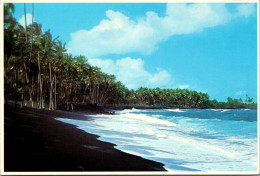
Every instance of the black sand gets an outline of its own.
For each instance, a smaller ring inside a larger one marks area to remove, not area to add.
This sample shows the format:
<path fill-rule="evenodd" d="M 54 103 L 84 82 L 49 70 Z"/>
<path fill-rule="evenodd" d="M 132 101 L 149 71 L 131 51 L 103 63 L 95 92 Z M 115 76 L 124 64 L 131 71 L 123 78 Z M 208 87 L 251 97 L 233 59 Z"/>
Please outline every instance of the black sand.
<path fill-rule="evenodd" d="M 97 135 L 89 134 L 82 130 L 76 128 L 76 126 L 68 124 L 55 120 L 54 117 L 58 117 L 89 120 L 88 118 L 79 113 L 73 113 L 62 111 L 53 112 L 46 110 L 41 110 L 26 108 L 23 109 L 10 107 L 5 107 L 4 128 L 4 169 L 6 172 L 11 171 L 38 171 L 36 172 L 45 171 L 165 171 L 163 164 L 149 160 L 123 152 L 114 148 L 115 145 L 107 142 L 99 141 Z"/>

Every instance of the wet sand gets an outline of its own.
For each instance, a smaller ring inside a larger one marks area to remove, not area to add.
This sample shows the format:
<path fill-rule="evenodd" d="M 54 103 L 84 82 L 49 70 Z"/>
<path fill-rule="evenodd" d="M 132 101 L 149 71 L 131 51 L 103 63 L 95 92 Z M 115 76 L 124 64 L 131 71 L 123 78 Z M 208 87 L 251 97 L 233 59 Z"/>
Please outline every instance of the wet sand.
<path fill-rule="evenodd" d="M 163 164 L 120 151 L 114 148 L 115 145 L 110 143 L 104 142 L 97 139 L 99 136 L 91 134 L 77 128 L 73 125 L 67 124 L 56 120 L 53 118 L 66 118 L 86 120 L 92 120 L 81 113 L 75 113 L 63 111 L 56 111 L 40 110 L 28 108 L 22 108 L 5 107 L 4 128 L 4 169 L 6 172 L 11 171 L 19 172 L 30 171 L 104 171 L 165 171 Z"/>

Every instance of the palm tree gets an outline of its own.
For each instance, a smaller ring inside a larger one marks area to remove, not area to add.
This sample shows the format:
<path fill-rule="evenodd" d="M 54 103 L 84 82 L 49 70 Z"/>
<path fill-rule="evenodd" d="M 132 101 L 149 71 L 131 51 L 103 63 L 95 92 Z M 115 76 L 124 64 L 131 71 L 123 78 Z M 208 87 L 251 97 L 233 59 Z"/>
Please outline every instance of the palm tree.
<path fill-rule="evenodd" d="M 62 61 L 65 51 L 66 53 L 65 42 L 63 45 L 62 43 L 59 39 L 54 46 L 55 50 L 55 67 L 54 72 L 55 70 L 54 74 L 55 72 L 54 79 L 54 108 L 56 111 L 57 107 L 57 74 L 59 74 L 61 70 L 59 69 L 63 63 Z"/>

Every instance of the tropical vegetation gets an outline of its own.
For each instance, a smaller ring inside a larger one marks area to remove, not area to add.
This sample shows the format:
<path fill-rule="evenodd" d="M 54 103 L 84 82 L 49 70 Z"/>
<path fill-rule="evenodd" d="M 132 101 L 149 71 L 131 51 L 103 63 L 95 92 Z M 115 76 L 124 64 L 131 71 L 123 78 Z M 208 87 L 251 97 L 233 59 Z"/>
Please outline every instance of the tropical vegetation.
<path fill-rule="evenodd" d="M 75 103 L 86 104 L 95 104 L 99 106 L 104 106 L 105 104 L 120 105 L 142 105 L 165 106 L 219 108 L 217 107 L 255 108 L 256 106 L 252 98 L 246 96 L 246 102 L 241 99 L 233 99 L 229 97 L 226 102 L 219 102 L 216 100 L 210 100 L 209 94 L 200 92 L 183 89 L 164 89 L 156 88 L 152 89 L 142 87 L 136 90 L 130 90 L 119 81 L 117 81 L 115 76 L 104 73 L 99 68 L 89 64 L 86 57 L 82 55 L 74 56 L 67 52 L 65 44 L 60 41 L 58 37 L 53 37 L 49 29 L 43 33 L 41 25 L 32 20 L 31 24 L 27 25 L 26 15 L 25 16 L 25 22 L 24 26 L 17 22 L 13 15 L 15 9 L 13 4 L 7 2 L 4 6 L 4 83 L 5 103 L 12 99 L 15 103 L 20 102 L 21 106 L 29 106 L 40 109 L 47 108 L 50 110 L 56 110 L 59 104 L 65 104 Z M 26 14 L 26 4 L 24 5 L 24 13 Z"/>

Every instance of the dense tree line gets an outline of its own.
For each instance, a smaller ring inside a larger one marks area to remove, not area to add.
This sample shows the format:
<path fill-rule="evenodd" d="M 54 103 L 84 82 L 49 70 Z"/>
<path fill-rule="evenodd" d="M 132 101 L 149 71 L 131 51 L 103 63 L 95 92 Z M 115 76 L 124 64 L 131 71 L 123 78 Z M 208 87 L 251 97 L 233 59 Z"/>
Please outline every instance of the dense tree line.
<path fill-rule="evenodd" d="M 243 102 L 242 98 L 238 99 L 233 99 L 230 97 L 228 97 L 226 102 L 218 102 L 216 99 L 210 100 L 209 94 L 205 93 L 199 92 L 186 89 L 162 89 L 158 88 L 154 89 L 144 88 L 142 87 L 135 91 L 130 91 L 126 97 L 128 104 L 137 105 L 144 105 L 167 106 L 172 106 L 186 108 L 255 108 L 258 106 L 253 101 L 253 99 L 246 95 L 245 102 Z"/>
<path fill-rule="evenodd" d="M 246 93 L 245 101 L 242 100 L 242 98 L 236 99 L 235 97 L 234 99 L 230 97 L 228 97 L 226 102 L 219 102 L 216 100 L 215 99 L 210 101 L 210 102 L 209 106 L 215 108 L 257 108 L 257 104 L 253 102 L 253 97 L 249 97 Z"/>
<path fill-rule="evenodd" d="M 153 105 L 160 105 L 165 106 L 174 105 L 188 107 L 198 107 L 208 105 L 210 100 L 209 101 L 209 96 L 207 93 L 203 93 L 195 91 L 191 91 L 186 89 L 162 89 L 158 88 L 154 89 L 142 88 L 142 87 L 135 91 L 132 91 L 128 98 L 129 102 L 132 104 Z"/>
<path fill-rule="evenodd" d="M 50 30 L 43 32 L 41 25 L 33 21 L 27 26 L 26 16 L 24 27 L 17 22 L 13 17 L 14 8 L 13 4 L 8 3 L 4 5 L 4 79 L 5 103 L 9 100 L 13 100 L 21 102 L 21 106 L 28 105 L 39 109 L 46 108 L 53 110 L 57 109 L 57 105 L 73 103 L 94 104 L 101 106 L 107 104 L 144 105 L 167 106 L 196 107 L 249 107 L 249 105 L 256 106 L 253 102 L 253 98 L 246 97 L 246 101 L 244 104 L 242 99 L 236 99 L 228 98 L 227 102 L 219 102 L 216 100 L 210 100 L 208 94 L 184 89 L 162 89 L 158 88 L 152 89 L 142 87 L 136 90 L 129 90 L 120 82 L 116 80 L 115 76 L 104 73 L 98 68 L 90 65 L 85 56 L 73 56 L 66 52 L 65 44 L 60 41 L 58 37 L 53 38 Z M 25 14 L 26 14 L 26 8 L 24 8 Z"/>
<path fill-rule="evenodd" d="M 113 75 L 109 75 L 101 72 L 99 68 L 89 65 L 85 56 L 78 56 L 74 57 L 66 52 L 65 44 L 58 40 L 58 38 L 53 38 L 49 30 L 43 33 L 42 30 L 41 25 L 32 21 L 32 24 L 24 27 L 17 22 L 13 17 L 14 7 L 12 4 L 5 4 L 4 9 L 4 64 L 5 68 L 4 72 L 5 92 L 5 103 L 10 99 L 22 102 L 22 106 L 30 103 L 31 107 L 43 108 L 47 105 L 50 110 L 56 110 L 58 102 L 59 103 L 79 102 L 103 105 L 108 101 L 113 103 L 117 103 L 120 101 L 121 93 L 126 89 L 124 85 L 117 81 Z"/>

